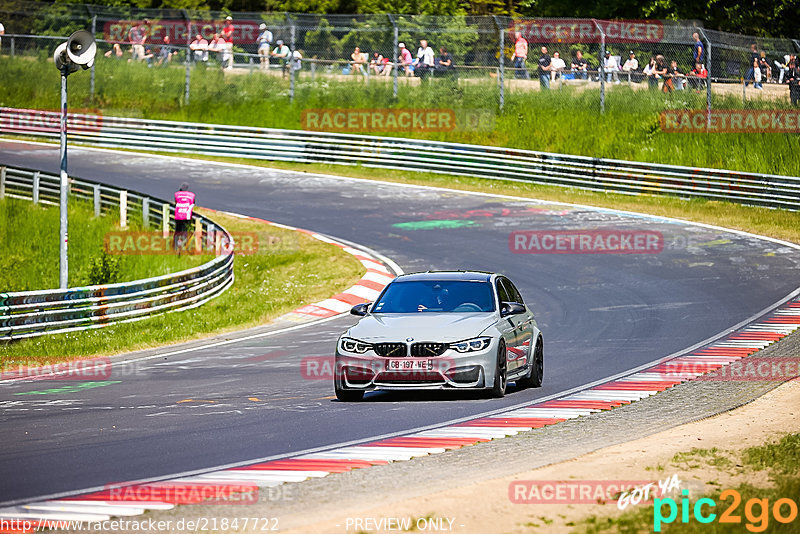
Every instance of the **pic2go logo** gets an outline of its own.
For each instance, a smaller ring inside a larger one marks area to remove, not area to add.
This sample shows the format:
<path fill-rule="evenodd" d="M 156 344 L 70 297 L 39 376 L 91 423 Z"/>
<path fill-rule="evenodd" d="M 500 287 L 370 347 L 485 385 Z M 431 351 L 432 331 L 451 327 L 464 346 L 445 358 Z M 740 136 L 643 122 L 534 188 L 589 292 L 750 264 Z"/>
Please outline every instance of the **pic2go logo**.
<path fill-rule="evenodd" d="M 773 518 L 780 523 L 787 524 L 795 520 L 798 516 L 798 504 L 790 498 L 779 498 L 770 506 L 769 499 L 750 498 L 744 505 L 744 514 L 747 521 L 745 525 L 746 529 L 751 532 L 763 532 L 769 527 L 770 511 Z M 692 507 L 688 498 L 689 490 L 685 489 L 681 491 L 683 496 L 680 505 L 680 522 L 687 525 L 690 521 L 690 510 L 697 522 L 704 524 L 713 523 L 717 518 L 717 514 L 710 511 L 718 505 L 712 498 L 702 498 L 696 501 Z M 679 511 L 679 506 L 675 499 L 669 498 L 655 498 L 653 516 L 654 532 L 661 532 L 663 524 L 671 524 L 676 521 Z M 742 524 L 742 517 L 736 513 L 738 508 L 742 501 L 740 493 L 733 489 L 727 489 L 720 494 L 720 500 L 726 501 L 730 498 L 731 502 L 718 519 L 718 523 Z M 665 506 L 668 511 L 665 516 Z"/>

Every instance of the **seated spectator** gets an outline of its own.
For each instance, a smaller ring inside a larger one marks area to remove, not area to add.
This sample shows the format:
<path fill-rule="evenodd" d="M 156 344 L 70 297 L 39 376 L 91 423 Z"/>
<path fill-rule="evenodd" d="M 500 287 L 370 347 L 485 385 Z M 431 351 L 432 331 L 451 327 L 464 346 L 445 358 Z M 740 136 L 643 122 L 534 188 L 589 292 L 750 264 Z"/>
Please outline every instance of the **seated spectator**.
<path fill-rule="evenodd" d="M 388 76 L 392 74 L 393 70 L 393 65 L 391 59 L 388 57 L 383 57 L 382 60 L 381 74 L 384 76 Z"/>
<path fill-rule="evenodd" d="M 667 75 L 671 83 L 670 83 L 666 92 L 670 92 L 674 89 L 675 90 L 684 90 L 684 83 L 686 76 L 679 69 L 675 60 L 671 60 L 670 66 L 667 70 Z"/>
<path fill-rule="evenodd" d="M 209 43 L 208 48 L 209 53 L 215 53 L 219 62 L 223 67 L 225 66 L 224 55 L 226 48 L 226 41 L 220 35 L 215 33 L 212 39 Z"/>
<path fill-rule="evenodd" d="M 177 50 L 172 46 L 171 41 L 169 35 L 164 35 L 163 42 L 159 50 L 157 65 L 162 66 L 166 66 L 166 64 L 170 62 L 172 58 L 178 54 Z"/>
<path fill-rule="evenodd" d="M 437 75 L 446 76 L 455 76 L 455 70 L 452 55 L 448 52 L 445 47 L 440 47 L 440 56 L 436 59 L 435 72 Z"/>
<path fill-rule="evenodd" d="M 606 81 L 610 83 L 613 79 L 615 84 L 620 84 L 618 77 L 619 64 L 616 56 L 612 56 L 610 50 L 606 50 L 605 55 L 603 66 L 607 78 Z"/>
<path fill-rule="evenodd" d="M 193 57 L 194 61 L 204 62 L 208 62 L 208 48 L 209 44 L 207 40 L 203 38 L 200 34 L 196 34 L 195 39 L 190 43 L 189 47 L 192 52 Z"/>
<path fill-rule="evenodd" d="M 582 51 L 578 50 L 575 57 L 571 63 L 571 69 L 576 79 L 580 78 L 586 80 L 588 77 L 588 65 L 587 61 L 583 57 Z"/>
<path fill-rule="evenodd" d="M 784 60 L 782 64 L 777 60 L 774 61 L 775 66 L 780 70 L 779 75 L 778 83 L 782 84 L 786 73 L 788 70 L 788 66 L 790 59 L 795 56 L 787 55 L 782 56 Z"/>
<path fill-rule="evenodd" d="M 687 79 L 690 87 L 697 89 L 702 89 L 705 85 L 708 73 L 705 67 L 701 63 L 696 63 L 692 71 L 687 75 Z"/>
<path fill-rule="evenodd" d="M 362 54 L 359 47 L 355 47 L 354 51 L 351 55 L 350 74 L 354 75 L 359 73 L 365 76 L 367 75 L 367 71 L 365 69 L 367 62 L 366 54 Z"/>
<path fill-rule="evenodd" d="M 423 39 L 420 42 L 420 46 L 417 52 L 417 56 L 414 62 L 414 74 L 419 77 L 424 79 L 435 67 L 435 55 L 433 49 L 428 44 L 427 40 Z"/>
<path fill-rule="evenodd" d="M 117 59 L 122 59 L 124 53 L 119 43 L 113 43 L 112 48 L 103 55 L 106 57 L 113 57 Z"/>
<path fill-rule="evenodd" d="M 371 60 L 370 61 L 369 68 L 372 73 L 376 75 L 380 75 L 382 71 L 383 65 L 383 56 L 378 52 L 374 52 Z"/>
<path fill-rule="evenodd" d="M 656 79 L 662 79 L 662 91 L 666 93 L 674 91 L 674 87 L 672 79 L 668 74 L 668 68 L 666 64 L 666 61 L 663 55 L 660 54 L 656 56 L 656 62 L 655 69 Z"/>
<path fill-rule="evenodd" d="M 276 46 L 269 56 L 277 58 L 280 62 L 283 72 L 283 76 L 286 77 L 287 71 L 289 67 L 290 57 L 291 52 L 288 46 L 284 44 L 283 40 L 277 40 Z"/>
<path fill-rule="evenodd" d="M 622 67 L 622 71 L 628 75 L 628 81 L 640 81 L 641 77 L 636 77 L 634 73 L 638 71 L 639 66 L 638 61 L 633 50 L 629 51 L 629 58 L 625 62 Z"/>
<path fill-rule="evenodd" d="M 302 66 L 302 61 L 303 57 L 301 52 L 297 50 L 292 52 L 292 70 L 297 71 L 301 70 Z"/>
<path fill-rule="evenodd" d="M 566 67 L 564 60 L 560 58 L 560 52 L 554 52 L 551 61 L 551 66 L 550 70 L 551 80 L 554 81 L 560 77 Z"/>
<path fill-rule="evenodd" d="M 646 76 L 648 83 L 649 89 L 654 90 L 658 89 L 658 82 L 659 76 L 657 72 L 657 65 L 656 58 L 652 55 L 650 60 L 643 70 L 643 74 Z"/>
<path fill-rule="evenodd" d="M 400 65 L 404 70 L 406 76 L 410 77 L 414 75 L 414 70 L 412 57 L 411 53 L 402 42 L 397 45 L 400 51 L 400 58 L 398 58 Z"/>

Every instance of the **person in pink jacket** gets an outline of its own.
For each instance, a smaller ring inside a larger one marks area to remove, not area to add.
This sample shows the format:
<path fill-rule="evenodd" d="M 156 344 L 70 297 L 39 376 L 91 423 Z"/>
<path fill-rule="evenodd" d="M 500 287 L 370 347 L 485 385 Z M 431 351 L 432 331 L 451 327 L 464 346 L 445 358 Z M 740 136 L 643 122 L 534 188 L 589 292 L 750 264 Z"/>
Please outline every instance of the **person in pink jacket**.
<path fill-rule="evenodd" d="M 179 190 L 175 192 L 174 198 L 175 200 L 175 210 L 174 214 L 175 226 L 175 231 L 173 245 L 174 249 L 179 251 L 185 244 L 187 240 L 187 234 L 192 216 L 193 209 L 195 204 L 195 194 L 188 190 L 188 183 L 184 182 L 181 185 Z"/>

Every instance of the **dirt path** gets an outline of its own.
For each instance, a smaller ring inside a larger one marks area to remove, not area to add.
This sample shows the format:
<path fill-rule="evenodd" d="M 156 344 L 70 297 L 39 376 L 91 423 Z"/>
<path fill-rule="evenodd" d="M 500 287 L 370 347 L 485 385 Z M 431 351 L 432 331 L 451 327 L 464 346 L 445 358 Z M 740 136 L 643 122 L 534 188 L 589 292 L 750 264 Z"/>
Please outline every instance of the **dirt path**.
<path fill-rule="evenodd" d="M 466 533 L 569 532 L 575 522 L 592 515 L 605 516 L 620 513 L 614 503 L 594 504 L 569 503 L 570 488 L 596 488 L 598 483 L 664 480 L 675 474 L 694 496 L 704 488 L 715 489 L 733 486 L 745 480 L 743 470 L 732 461 L 725 470 L 714 467 L 710 461 L 699 461 L 694 457 L 674 462 L 676 454 L 689 452 L 694 448 L 722 450 L 721 455 L 734 458 L 744 448 L 761 444 L 783 433 L 800 431 L 800 379 L 794 379 L 743 407 L 700 421 L 684 425 L 637 440 L 605 448 L 572 460 L 502 478 L 464 486 L 371 509 L 367 503 L 362 507 L 340 510 L 340 515 L 301 528 L 284 531 L 294 533 L 392 532 L 403 531 L 403 520 L 417 531 L 448 531 Z M 557 504 L 514 504 L 508 496 L 511 484 L 535 479 L 543 497 L 546 491 L 540 481 L 576 481 L 560 485 L 566 498 Z M 748 472 L 747 481 L 754 484 L 769 484 L 765 474 Z M 375 499 L 386 498 L 378 494 Z"/>

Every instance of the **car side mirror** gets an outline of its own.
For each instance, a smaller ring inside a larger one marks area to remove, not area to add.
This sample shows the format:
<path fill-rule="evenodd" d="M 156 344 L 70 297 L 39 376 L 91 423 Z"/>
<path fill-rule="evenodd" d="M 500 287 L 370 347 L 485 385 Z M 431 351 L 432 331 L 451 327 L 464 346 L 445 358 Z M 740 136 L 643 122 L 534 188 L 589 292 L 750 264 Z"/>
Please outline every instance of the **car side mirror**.
<path fill-rule="evenodd" d="M 500 314 L 502 318 L 507 316 L 525 313 L 526 309 L 524 305 L 514 302 L 502 302 L 500 308 Z"/>
<path fill-rule="evenodd" d="M 368 312 L 369 307 L 372 303 L 363 303 L 355 305 L 351 308 L 350 313 L 357 316 L 366 316 Z"/>

